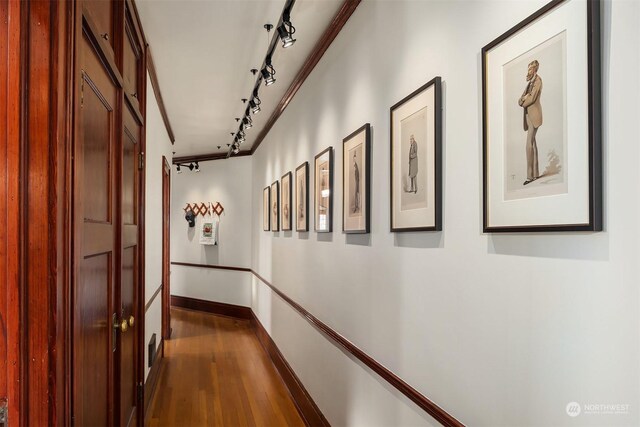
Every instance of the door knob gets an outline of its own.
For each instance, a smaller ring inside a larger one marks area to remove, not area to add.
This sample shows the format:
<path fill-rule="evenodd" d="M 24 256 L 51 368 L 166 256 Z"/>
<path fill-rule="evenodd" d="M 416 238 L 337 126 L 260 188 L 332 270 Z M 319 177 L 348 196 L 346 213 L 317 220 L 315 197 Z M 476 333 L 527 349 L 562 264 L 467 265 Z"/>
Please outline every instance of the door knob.
<path fill-rule="evenodd" d="M 118 329 L 123 333 L 125 333 L 128 329 L 128 324 L 127 320 L 124 319 L 119 322 L 115 319 L 115 314 L 114 317 L 114 322 L 113 326 L 114 330 L 118 330 Z"/>
<path fill-rule="evenodd" d="M 129 318 L 128 323 L 130 327 L 133 327 L 134 325 L 135 319 L 133 315 L 132 314 Z"/>

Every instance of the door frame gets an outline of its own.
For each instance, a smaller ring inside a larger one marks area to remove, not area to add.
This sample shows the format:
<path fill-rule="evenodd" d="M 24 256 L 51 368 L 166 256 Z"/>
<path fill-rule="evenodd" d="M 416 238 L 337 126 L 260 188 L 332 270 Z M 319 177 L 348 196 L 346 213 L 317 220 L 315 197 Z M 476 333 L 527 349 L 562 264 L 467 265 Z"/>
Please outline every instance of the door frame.
<path fill-rule="evenodd" d="M 0 380 L 0 398 L 8 401 L 8 423 L 13 426 L 42 425 L 62 426 L 70 424 L 68 395 L 69 349 L 69 318 L 70 222 L 70 154 L 72 126 L 72 60 L 74 9 L 72 2 L 23 2 L 19 0 L 9 0 L 0 6 L 4 19 L 0 28 L 6 50 L 0 50 L 0 120 L 3 130 L 0 135 L 0 214 L 0 312 L 6 328 L 0 336 L 1 367 Z"/>
<path fill-rule="evenodd" d="M 164 341 L 170 339 L 171 334 L 170 311 L 171 299 L 170 288 L 170 215 L 171 193 L 171 166 L 166 157 L 163 155 L 162 172 L 162 252 L 162 330 L 161 334 Z M 164 358 L 164 345 L 162 350 Z"/>

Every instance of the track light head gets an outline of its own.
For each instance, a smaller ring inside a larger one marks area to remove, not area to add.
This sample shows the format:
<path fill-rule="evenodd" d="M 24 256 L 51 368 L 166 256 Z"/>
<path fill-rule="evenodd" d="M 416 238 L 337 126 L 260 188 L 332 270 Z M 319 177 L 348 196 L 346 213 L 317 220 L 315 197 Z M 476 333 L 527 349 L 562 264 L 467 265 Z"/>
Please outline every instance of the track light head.
<path fill-rule="evenodd" d="M 297 41 L 292 37 L 296 30 L 294 26 L 292 25 L 289 17 L 289 13 L 285 13 L 283 17 L 283 21 L 281 25 L 277 29 L 279 36 L 282 42 L 283 48 L 287 48 L 293 45 Z"/>
<path fill-rule="evenodd" d="M 249 115 L 247 115 L 243 120 L 243 122 L 245 129 L 250 129 L 252 126 L 252 121 Z"/>
<path fill-rule="evenodd" d="M 232 153 L 234 154 L 238 154 L 240 150 L 239 143 L 238 145 L 237 143 L 232 146 Z"/>
<path fill-rule="evenodd" d="M 200 170 L 198 162 L 195 162 L 195 170 L 196 172 L 200 172 Z"/>
<path fill-rule="evenodd" d="M 178 163 L 177 168 L 177 173 L 180 174 L 182 173 L 180 165 Z"/>
<path fill-rule="evenodd" d="M 261 110 L 259 103 L 257 103 L 253 100 L 251 100 L 250 103 L 251 110 L 254 115 L 260 112 Z"/>
<path fill-rule="evenodd" d="M 269 86 L 273 84 L 276 80 L 274 77 L 275 73 L 275 69 L 269 64 L 262 69 L 261 73 L 265 83 L 265 86 Z"/>

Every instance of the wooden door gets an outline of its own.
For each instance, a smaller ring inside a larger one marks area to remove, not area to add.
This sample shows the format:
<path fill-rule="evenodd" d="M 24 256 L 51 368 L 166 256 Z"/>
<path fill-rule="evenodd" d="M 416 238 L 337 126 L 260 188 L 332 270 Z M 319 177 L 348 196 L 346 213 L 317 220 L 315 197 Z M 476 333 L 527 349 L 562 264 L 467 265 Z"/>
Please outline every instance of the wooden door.
<path fill-rule="evenodd" d="M 119 361 L 120 365 L 120 425 L 125 427 L 136 423 L 137 395 L 137 384 L 136 361 L 138 356 L 136 348 L 138 321 L 142 321 L 137 312 L 139 293 L 139 287 L 138 283 L 140 264 L 138 242 L 138 209 L 140 173 L 140 140 L 142 128 L 127 105 L 123 112 L 123 128 L 121 158 L 122 172 L 121 186 L 122 190 L 121 209 L 122 226 L 121 231 L 122 252 L 121 277 L 119 293 L 120 297 L 120 318 L 128 323 L 128 331 L 121 336 Z"/>
<path fill-rule="evenodd" d="M 73 203 L 74 207 L 74 258 L 75 264 L 72 295 L 73 303 L 73 425 L 94 426 L 114 425 L 114 364 L 121 318 L 115 308 L 116 261 L 118 256 L 116 242 L 117 221 L 116 178 L 117 119 L 115 111 L 117 103 L 117 88 L 98 56 L 96 51 L 83 31 L 77 50 L 79 65 L 79 95 L 76 100 L 76 129 L 74 149 Z"/>
<path fill-rule="evenodd" d="M 111 45 L 97 32 L 91 16 L 92 2 L 85 2 L 82 12 L 79 40 L 76 48 L 78 89 L 75 114 L 75 136 L 73 166 L 74 233 L 73 237 L 74 263 L 72 296 L 74 309 L 73 318 L 72 374 L 73 378 L 72 401 L 73 424 L 79 426 L 137 426 L 141 385 L 138 381 L 141 352 L 139 344 L 140 326 L 139 306 L 141 299 L 141 263 L 139 234 L 141 187 L 140 146 L 144 130 L 141 114 L 126 95 L 121 72 L 112 60 Z M 109 40 L 116 47 L 115 56 L 120 56 L 123 35 L 114 34 Z"/>
<path fill-rule="evenodd" d="M 166 340 L 170 338 L 171 334 L 170 313 L 170 178 L 171 168 L 167 160 L 163 155 L 162 176 L 162 189 L 163 193 L 162 206 L 162 216 L 163 220 L 162 237 L 162 284 L 163 288 L 162 293 L 162 338 Z"/>

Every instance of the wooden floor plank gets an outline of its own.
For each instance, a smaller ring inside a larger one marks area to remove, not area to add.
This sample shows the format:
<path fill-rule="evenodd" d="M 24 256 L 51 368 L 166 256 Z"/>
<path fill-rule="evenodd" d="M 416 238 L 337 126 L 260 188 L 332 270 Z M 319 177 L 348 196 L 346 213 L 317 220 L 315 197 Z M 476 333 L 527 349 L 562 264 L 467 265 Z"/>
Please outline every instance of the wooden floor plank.
<path fill-rule="evenodd" d="M 172 339 L 165 341 L 165 365 L 158 382 L 157 389 L 149 408 L 148 427 L 185 426 L 248 427 L 305 426 L 282 380 L 254 334 L 248 321 L 177 308 L 171 308 Z"/>

